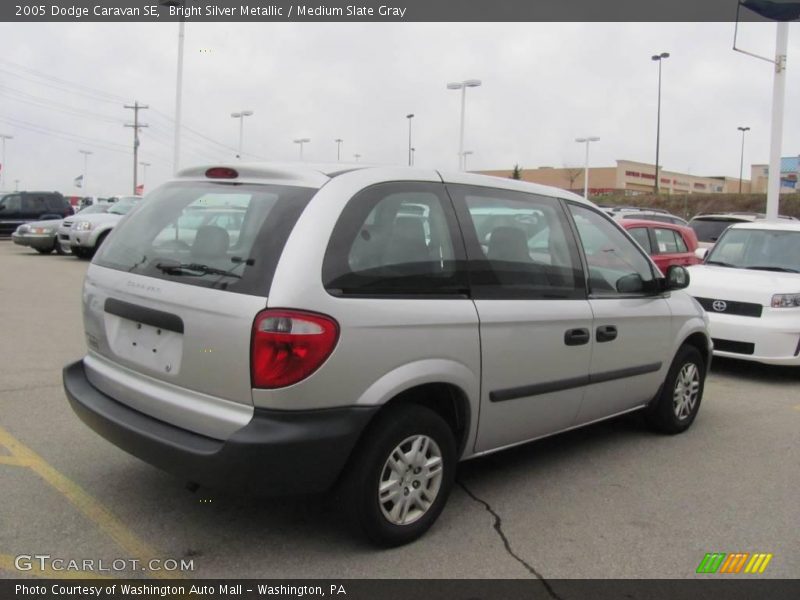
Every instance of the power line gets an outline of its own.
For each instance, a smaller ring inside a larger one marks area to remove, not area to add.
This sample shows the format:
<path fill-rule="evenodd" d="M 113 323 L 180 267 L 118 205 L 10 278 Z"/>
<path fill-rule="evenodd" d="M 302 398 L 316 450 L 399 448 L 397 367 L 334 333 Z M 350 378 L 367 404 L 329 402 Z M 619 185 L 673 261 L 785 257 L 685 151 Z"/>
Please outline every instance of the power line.
<path fill-rule="evenodd" d="M 111 101 L 117 102 L 122 101 L 126 101 L 126 98 L 110 93 L 76 83 L 72 81 L 60 78 L 5 59 L 0 58 L 0 63 L 5 63 L 13 68 L 30 74 L 36 77 L 58 83 L 58 84 L 74 88 L 98 96 L 104 97 Z"/>

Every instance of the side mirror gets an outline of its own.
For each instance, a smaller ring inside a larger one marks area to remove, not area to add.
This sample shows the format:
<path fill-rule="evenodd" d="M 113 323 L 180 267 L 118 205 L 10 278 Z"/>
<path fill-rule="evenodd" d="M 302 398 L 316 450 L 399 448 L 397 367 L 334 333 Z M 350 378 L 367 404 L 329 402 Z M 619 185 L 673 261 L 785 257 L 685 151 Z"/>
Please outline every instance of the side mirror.
<path fill-rule="evenodd" d="M 619 293 L 640 293 L 644 291 L 644 283 L 641 277 L 638 273 L 633 273 L 628 275 L 624 276 L 617 280 L 616 284 L 616 288 Z"/>
<path fill-rule="evenodd" d="M 688 270 L 682 266 L 678 265 L 672 265 L 668 267 L 665 279 L 664 291 L 684 289 L 688 287 L 690 282 L 690 276 Z"/>
<path fill-rule="evenodd" d="M 708 253 L 709 249 L 707 248 L 697 248 L 694 252 L 695 256 L 702 261 L 704 260 Z"/>

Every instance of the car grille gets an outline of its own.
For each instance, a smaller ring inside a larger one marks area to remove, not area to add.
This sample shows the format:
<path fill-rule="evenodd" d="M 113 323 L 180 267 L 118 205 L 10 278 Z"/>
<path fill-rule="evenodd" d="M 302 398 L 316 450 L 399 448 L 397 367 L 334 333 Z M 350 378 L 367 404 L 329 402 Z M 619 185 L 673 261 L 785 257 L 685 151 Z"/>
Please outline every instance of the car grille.
<path fill-rule="evenodd" d="M 62 224 L 65 228 L 70 228 L 72 225 L 73 221 L 68 220 L 64 220 Z"/>
<path fill-rule="evenodd" d="M 759 304 L 708 298 L 695 297 L 696 299 L 703 307 L 707 312 L 714 313 L 727 314 L 760 318 L 762 315 L 763 306 Z M 725 306 L 723 310 L 719 310 L 720 304 L 715 308 L 714 303 L 721 303 Z"/>
<path fill-rule="evenodd" d="M 715 350 L 739 354 L 746 355 L 754 355 L 754 344 L 750 343 L 719 339 L 717 338 L 712 338 Z"/>

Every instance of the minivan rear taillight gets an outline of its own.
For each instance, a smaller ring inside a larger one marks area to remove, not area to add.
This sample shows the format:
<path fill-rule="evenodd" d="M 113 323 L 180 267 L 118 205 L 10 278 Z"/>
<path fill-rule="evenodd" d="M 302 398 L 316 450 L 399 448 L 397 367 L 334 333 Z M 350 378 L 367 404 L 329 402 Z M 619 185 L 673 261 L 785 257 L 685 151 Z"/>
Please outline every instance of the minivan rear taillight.
<path fill-rule="evenodd" d="M 322 365 L 334 349 L 338 339 L 339 330 L 337 322 L 327 316 L 299 311 L 266 309 L 256 316 L 253 327 L 251 353 L 251 375 L 253 388 L 279 388 L 294 384 L 306 378 Z"/>

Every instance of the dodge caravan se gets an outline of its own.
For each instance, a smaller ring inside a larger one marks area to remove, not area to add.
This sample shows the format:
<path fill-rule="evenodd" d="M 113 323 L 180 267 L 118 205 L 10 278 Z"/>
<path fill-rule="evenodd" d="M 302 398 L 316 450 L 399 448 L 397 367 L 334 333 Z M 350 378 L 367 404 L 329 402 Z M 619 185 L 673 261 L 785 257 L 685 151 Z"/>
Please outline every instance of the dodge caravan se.
<path fill-rule="evenodd" d="M 91 428 L 121 448 L 190 482 L 270 493 L 317 492 L 335 488 L 356 525 L 376 543 L 396 546 L 421 536 L 438 517 L 453 486 L 457 462 L 640 409 L 655 429 L 672 434 L 686 430 L 696 417 L 712 352 L 704 311 L 683 289 L 689 282 L 685 268 L 675 265 L 663 276 L 639 246 L 605 214 L 573 193 L 508 179 L 406 168 L 237 164 L 232 166 L 186 169 L 123 219 L 95 256 L 86 277 L 82 302 L 88 355 L 64 369 L 64 388 L 74 410 Z"/>

